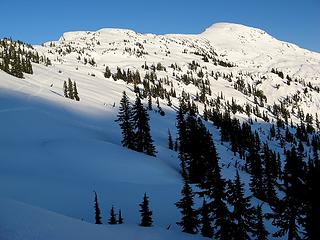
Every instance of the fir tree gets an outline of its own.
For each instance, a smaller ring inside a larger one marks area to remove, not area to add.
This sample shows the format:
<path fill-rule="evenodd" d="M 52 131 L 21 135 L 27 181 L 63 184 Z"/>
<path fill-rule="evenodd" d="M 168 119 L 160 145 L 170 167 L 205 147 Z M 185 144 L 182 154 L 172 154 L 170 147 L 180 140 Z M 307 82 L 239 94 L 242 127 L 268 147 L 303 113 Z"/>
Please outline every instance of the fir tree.
<path fill-rule="evenodd" d="M 116 215 L 114 211 L 114 208 L 113 205 L 110 211 L 110 217 L 108 223 L 112 225 L 115 224 L 117 224 Z"/>
<path fill-rule="evenodd" d="M 68 90 L 67 83 L 65 80 L 63 86 L 64 95 L 67 99 L 69 97 L 68 94 Z"/>
<path fill-rule="evenodd" d="M 68 96 L 70 99 L 74 99 L 74 91 L 73 84 L 70 78 L 68 78 Z"/>
<path fill-rule="evenodd" d="M 298 159 L 297 154 L 295 148 L 292 148 L 292 150 L 287 152 L 285 167 L 284 172 L 284 184 L 281 188 L 285 196 L 281 199 L 271 206 L 273 213 L 268 215 L 273 219 L 272 224 L 280 229 L 272 235 L 275 237 L 282 237 L 287 234 L 288 236 L 288 240 L 292 240 L 301 239 L 298 223 L 299 219 L 301 219 L 302 207 L 303 206 L 301 197 L 303 196 L 303 186 L 301 182 L 303 178 L 301 174 L 303 170 L 302 167 L 302 163 Z"/>
<path fill-rule="evenodd" d="M 148 154 L 148 155 L 155 156 L 156 152 L 150 132 L 149 120 L 149 116 L 148 113 L 141 102 L 141 99 L 137 96 L 135 103 L 132 109 L 133 114 L 132 119 L 134 124 L 135 142 L 135 149 L 140 152 L 144 152 Z"/>
<path fill-rule="evenodd" d="M 99 206 L 97 194 L 94 190 L 95 197 L 94 200 L 95 216 L 95 224 L 102 224 L 101 219 L 101 212 Z"/>
<path fill-rule="evenodd" d="M 151 93 L 149 93 L 148 96 L 148 110 L 151 111 L 152 109 L 152 100 Z"/>
<path fill-rule="evenodd" d="M 140 226 L 148 227 L 152 226 L 153 221 L 152 218 L 152 212 L 149 208 L 149 200 L 145 192 L 143 199 L 143 201 L 140 205 L 139 203 L 140 209 L 139 211 L 141 216 L 141 221 Z"/>
<path fill-rule="evenodd" d="M 201 232 L 202 236 L 212 238 L 213 236 L 213 230 L 211 225 L 211 221 L 209 208 L 204 198 L 203 203 L 203 204 L 200 210 L 201 216 L 200 222 L 202 226 L 201 228 Z"/>
<path fill-rule="evenodd" d="M 111 72 L 108 66 L 107 65 L 104 73 L 104 77 L 106 78 L 110 78 L 111 76 Z"/>
<path fill-rule="evenodd" d="M 232 230 L 233 226 L 232 224 L 231 215 L 226 203 L 225 180 L 221 176 L 220 168 L 218 162 L 218 158 L 215 147 L 213 144 L 213 152 L 211 153 L 212 157 L 210 161 L 206 171 L 204 180 L 200 182 L 199 186 L 201 190 L 198 194 L 201 196 L 204 196 L 209 200 L 208 205 L 211 215 L 212 213 L 213 222 L 214 238 L 222 240 L 227 240 L 232 239 Z"/>
<path fill-rule="evenodd" d="M 176 223 L 182 227 L 182 231 L 187 233 L 194 234 L 198 231 L 197 229 L 198 223 L 197 214 L 193 207 L 194 203 L 193 199 L 194 195 L 191 188 L 186 179 L 184 179 L 184 183 L 182 191 L 181 190 L 182 198 L 176 204 L 177 208 L 179 208 L 182 215 L 182 218 L 180 222 Z"/>
<path fill-rule="evenodd" d="M 174 145 L 173 147 L 173 142 L 170 130 L 168 130 L 168 146 L 170 150 L 174 150 L 173 149 Z"/>
<path fill-rule="evenodd" d="M 75 80 L 73 86 L 74 90 L 73 88 L 73 94 L 74 98 L 76 101 L 80 101 L 80 99 L 78 95 L 77 86 L 76 88 L 76 83 Z"/>
<path fill-rule="evenodd" d="M 256 221 L 254 225 L 254 229 L 253 236 L 258 240 L 267 240 L 268 238 L 269 233 L 268 232 L 265 228 L 264 223 L 263 215 L 262 210 L 262 206 L 260 205 L 258 205 L 256 209 Z"/>
<path fill-rule="evenodd" d="M 123 219 L 121 210 L 120 208 L 118 215 L 118 224 L 123 224 Z"/>
<path fill-rule="evenodd" d="M 249 197 L 245 197 L 244 194 L 243 183 L 241 183 L 240 177 L 238 171 L 237 171 L 235 179 L 233 183 L 229 183 L 228 192 L 228 201 L 231 206 L 233 206 L 233 210 L 231 216 L 234 222 L 234 229 L 233 227 L 234 239 L 244 240 L 251 238 L 249 234 L 253 232 L 252 226 L 254 222 L 254 211 L 251 205 Z"/>
<path fill-rule="evenodd" d="M 123 146 L 128 148 L 131 149 L 135 149 L 135 142 L 133 128 L 132 115 L 130 103 L 125 91 L 124 90 L 123 95 L 123 96 L 120 102 L 119 112 L 117 116 L 118 116 L 117 122 L 119 122 L 120 127 L 122 130 L 122 138 L 123 138 L 121 142 Z"/>

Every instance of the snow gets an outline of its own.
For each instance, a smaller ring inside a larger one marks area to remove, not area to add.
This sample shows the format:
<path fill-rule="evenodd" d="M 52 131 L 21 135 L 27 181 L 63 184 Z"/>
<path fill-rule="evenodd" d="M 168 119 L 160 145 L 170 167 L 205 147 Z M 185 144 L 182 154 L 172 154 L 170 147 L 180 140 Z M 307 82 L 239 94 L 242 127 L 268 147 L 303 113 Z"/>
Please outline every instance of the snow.
<path fill-rule="evenodd" d="M 172 99 L 173 107 L 166 106 L 166 100 L 160 100 L 160 105 L 167 115 L 163 116 L 150 111 L 151 131 L 158 153 L 156 158 L 121 147 L 121 133 L 118 125 L 115 121 L 122 92 L 126 91 L 132 102 L 135 98 L 133 87 L 120 80 L 107 79 L 102 75 L 107 65 L 114 74 L 117 67 L 139 69 L 142 79 L 145 72 L 141 67 L 145 62 L 149 65 L 161 62 L 168 72 L 156 71 L 158 78 L 169 77 L 179 97 L 183 90 L 195 96 L 199 89 L 192 85 L 185 85 L 174 78 L 173 73 L 181 76 L 188 71 L 188 64 L 194 60 L 206 67 L 203 71 L 223 72 L 234 76 L 230 83 L 221 77 L 216 80 L 208 75 L 213 97 L 223 94 L 229 102 L 233 98 L 240 104 L 253 103 L 253 96 L 247 96 L 234 89 L 233 84 L 239 73 L 251 73 L 247 76 L 241 74 L 246 84 L 250 83 L 265 92 L 270 106 L 300 91 L 301 98 L 300 107 L 306 112 L 314 114 L 320 111 L 320 95 L 314 91 L 302 95 L 305 87 L 297 81 L 288 86 L 284 80 L 269 71 L 274 67 L 300 80 L 320 86 L 320 54 L 308 51 L 291 44 L 279 41 L 261 30 L 237 24 L 221 23 L 213 25 L 200 35 L 164 35 L 140 34 L 130 30 L 104 28 L 95 32 L 82 31 L 65 33 L 58 41 L 49 42 L 35 48 L 50 58 L 52 66 L 33 64 L 34 75 L 25 75 L 25 79 L 18 79 L 0 71 L 0 198 L 0 239 L 7 239 L 52 239 L 87 239 L 94 235 L 98 239 L 188 239 L 190 235 L 182 234 L 176 224 L 181 215 L 174 205 L 180 198 L 181 180 L 177 153 L 167 149 L 168 128 L 176 138 L 175 111 L 178 105 L 178 99 Z M 220 143 L 219 130 L 207 122 L 207 126 L 212 133 L 220 157 L 224 177 L 233 179 L 235 175 L 235 159 L 242 165 L 243 161 L 233 154 L 228 143 Z M 105 224 L 111 205 L 121 208 L 126 225 L 121 226 L 93 226 L 93 190 L 97 191 Z M 139 217 L 138 206 L 145 191 L 149 194 L 155 227 L 148 229 L 138 227 Z M 76 82 L 81 101 L 77 102 L 63 97 L 62 83 L 69 78 Z M 215 51 L 218 59 L 236 63 L 238 67 L 228 68 L 203 62 L 197 52 L 208 54 Z M 252 128 L 258 130 L 262 140 L 266 142 L 269 125 L 258 119 Z M 146 54 L 139 57 L 126 51 L 125 48 L 138 49 L 137 43 L 141 43 Z M 247 194 L 249 194 L 249 175 L 241 171 L 241 179 L 245 181 Z M 84 58 L 95 58 L 96 66 L 84 63 Z M 175 71 L 168 66 L 176 63 L 183 71 Z M 235 114 L 243 122 L 249 118 L 243 114 Z M 71 47 L 74 51 L 68 54 L 66 47 Z M 281 150 L 274 141 L 274 150 Z M 268 229 L 274 231 L 273 227 L 268 222 Z M 260 107 L 260 111 L 267 111 L 266 107 Z M 165 229 L 171 223 L 171 231 Z M 198 235 L 189 239 L 201 239 Z M 298 119 L 294 117 L 292 122 L 297 123 Z M 202 200 L 198 199 L 196 204 L 201 204 Z M 200 112 L 204 106 L 199 104 Z M 253 198 L 254 204 L 260 203 Z M 79 54 L 82 60 L 76 60 Z"/>
<path fill-rule="evenodd" d="M 1 211 L 1 216 L 0 235 L 2 240 L 33 240 L 37 239 L 56 240 L 56 239 L 63 240 L 76 239 L 81 240 L 94 239 L 98 240 L 107 239 L 121 240 L 132 239 L 147 240 L 151 239 L 158 240 L 165 240 L 170 239 L 174 240 L 197 239 L 206 239 L 199 237 L 195 237 L 189 234 L 179 233 L 156 227 L 149 228 L 126 224 L 110 226 L 111 225 L 95 225 L 76 219 L 71 218 L 49 211 L 18 202 L 6 199 L 0 199 Z"/>

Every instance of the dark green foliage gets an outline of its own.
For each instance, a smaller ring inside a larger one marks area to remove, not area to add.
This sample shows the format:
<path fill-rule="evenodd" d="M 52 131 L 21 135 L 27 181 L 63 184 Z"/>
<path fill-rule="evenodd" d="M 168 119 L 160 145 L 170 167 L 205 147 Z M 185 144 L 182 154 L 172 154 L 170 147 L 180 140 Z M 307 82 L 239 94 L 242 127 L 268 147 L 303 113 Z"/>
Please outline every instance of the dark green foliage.
<path fill-rule="evenodd" d="M 148 155 L 155 156 L 156 152 L 150 132 L 149 120 L 149 116 L 148 113 L 141 102 L 141 99 L 137 96 L 135 103 L 132 108 L 132 118 L 134 130 L 135 148 L 136 151 L 143 152 L 147 153 Z"/>
<path fill-rule="evenodd" d="M 254 228 L 253 235 L 257 240 L 267 240 L 268 238 L 269 233 L 268 232 L 265 228 L 264 223 L 264 219 L 262 211 L 262 206 L 260 205 L 258 205 L 256 209 L 256 221 L 254 225 L 253 224 Z"/>
<path fill-rule="evenodd" d="M 120 208 L 118 215 L 118 222 L 117 223 L 119 224 L 123 224 L 123 219 L 121 210 Z"/>
<path fill-rule="evenodd" d="M 104 73 L 104 77 L 106 78 L 110 78 L 111 76 L 112 75 L 110 70 L 108 66 L 107 65 Z"/>
<path fill-rule="evenodd" d="M 299 228 L 299 222 L 302 218 L 303 206 L 303 199 L 304 187 L 301 179 L 303 179 L 303 162 L 298 157 L 295 148 L 292 148 L 292 150 L 287 152 L 286 161 L 284 171 L 284 183 L 281 189 L 284 193 L 284 197 L 271 206 L 273 213 L 268 216 L 273 218 L 272 224 L 280 229 L 272 235 L 275 237 L 282 237 L 287 234 L 288 236 L 288 240 L 301 239 L 301 234 Z"/>
<path fill-rule="evenodd" d="M 123 138 L 121 142 L 123 146 L 128 148 L 131 149 L 135 149 L 135 137 L 133 129 L 133 122 L 132 117 L 133 119 L 130 103 L 125 91 L 124 90 L 123 95 L 123 96 L 120 102 L 119 112 L 117 116 L 118 117 L 116 121 L 119 122 L 120 127 L 122 130 L 122 136 Z"/>
<path fill-rule="evenodd" d="M 152 226 L 153 221 L 152 218 L 152 212 L 149 208 L 149 200 L 145 192 L 143 199 L 143 201 L 140 205 L 139 203 L 140 208 L 139 213 L 140 211 L 141 219 L 140 226 L 148 227 Z"/>
<path fill-rule="evenodd" d="M 116 215 L 114 211 L 114 208 L 113 205 L 110 211 L 110 217 L 108 223 L 112 225 L 115 224 L 117 224 Z"/>
<path fill-rule="evenodd" d="M 33 71 L 31 62 L 40 63 L 39 57 L 38 53 L 34 50 L 32 46 L 24 43 L 20 41 L 14 41 L 10 39 L 5 38 L 0 40 L 0 49 L 3 49 L 0 52 L 0 69 L 14 76 L 19 78 L 23 78 L 23 73 L 33 74 Z M 41 59 L 45 59 L 43 56 Z M 41 61 L 44 62 L 46 61 Z"/>
<path fill-rule="evenodd" d="M 254 210 L 250 202 L 250 198 L 244 196 L 244 191 L 243 184 L 240 179 L 239 174 L 237 170 L 236 178 L 233 182 L 229 182 L 228 187 L 228 200 L 229 204 L 233 207 L 233 211 L 231 213 L 231 217 L 233 221 L 233 226 L 232 230 L 234 238 L 232 239 L 236 239 L 243 240 L 250 239 L 250 233 L 253 233 L 253 229 L 252 227 L 254 223 Z"/>
<path fill-rule="evenodd" d="M 206 202 L 207 201 L 203 200 L 203 204 L 200 210 L 201 217 L 200 221 L 201 227 L 201 235 L 205 237 L 212 238 L 213 236 L 213 229 L 211 225 L 211 221 L 209 207 Z"/>
<path fill-rule="evenodd" d="M 190 233 L 190 234 L 194 234 L 199 230 L 197 229 L 198 223 L 197 214 L 193 207 L 194 203 L 193 199 L 194 195 L 191 188 L 186 179 L 184 179 L 184 183 L 182 191 L 181 190 L 182 198 L 176 204 L 177 208 L 180 209 L 181 215 L 182 213 L 182 218 L 180 222 L 176 223 L 181 226 L 183 232 Z"/>
<path fill-rule="evenodd" d="M 168 146 L 170 150 L 174 150 L 173 149 L 174 145 L 173 147 L 173 142 L 170 130 L 168 130 Z"/>
<path fill-rule="evenodd" d="M 74 99 L 74 91 L 73 84 L 70 78 L 68 78 L 68 96 L 70 99 Z"/>
<path fill-rule="evenodd" d="M 67 83 L 65 80 L 63 86 L 64 95 L 67 99 L 68 97 L 68 90 Z"/>
<path fill-rule="evenodd" d="M 74 98 L 76 101 L 80 101 L 80 100 L 77 89 L 75 80 L 74 82 L 73 87 L 73 94 Z"/>
<path fill-rule="evenodd" d="M 94 196 L 95 194 L 94 201 L 95 217 L 95 224 L 102 224 L 101 219 L 101 212 L 99 206 L 97 194 L 94 190 Z"/>

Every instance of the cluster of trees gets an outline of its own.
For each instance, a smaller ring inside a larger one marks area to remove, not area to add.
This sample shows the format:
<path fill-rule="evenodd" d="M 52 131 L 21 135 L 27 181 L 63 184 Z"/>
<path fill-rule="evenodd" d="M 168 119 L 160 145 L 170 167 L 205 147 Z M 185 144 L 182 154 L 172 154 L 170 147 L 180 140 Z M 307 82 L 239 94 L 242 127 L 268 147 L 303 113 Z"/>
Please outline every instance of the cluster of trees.
<path fill-rule="evenodd" d="M 140 212 L 141 217 L 140 226 L 147 227 L 148 227 L 152 226 L 153 221 L 152 216 L 152 212 L 149 207 L 149 198 L 146 193 L 145 193 L 143 197 L 143 201 L 139 204 L 140 208 L 139 212 Z M 121 210 L 120 208 L 118 214 L 116 214 L 114 210 L 114 206 L 112 206 L 110 211 L 110 215 L 108 220 L 108 224 L 114 225 L 115 224 L 122 224 L 124 223 L 124 219 L 123 219 Z M 96 192 L 94 192 L 94 202 L 95 220 L 95 224 L 102 224 L 101 210 L 99 204 L 98 197 Z"/>
<path fill-rule="evenodd" d="M 143 105 L 139 96 L 136 97 L 135 103 L 131 106 L 129 99 L 126 94 L 126 92 L 123 92 L 123 96 L 120 102 L 118 117 L 116 121 L 119 122 L 120 127 L 122 130 L 122 136 L 123 138 L 121 142 L 123 146 L 136 151 L 145 153 L 152 156 L 156 156 L 156 150 L 151 136 L 149 122 L 149 117 L 148 113 L 146 109 Z"/>
<path fill-rule="evenodd" d="M 31 62 L 38 63 L 43 63 L 46 65 L 52 65 L 49 59 L 43 56 L 39 56 L 38 52 L 30 45 L 19 41 L 14 41 L 10 39 L 5 38 L 0 40 L 0 60 L 1 58 L 0 65 L 0 69 L 14 76 L 19 78 L 23 78 L 23 73 L 33 74 L 33 71 Z"/>
<path fill-rule="evenodd" d="M 63 86 L 64 95 L 67 99 L 68 98 L 72 99 L 76 101 L 80 101 L 80 99 L 77 88 L 75 80 L 72 84 L 72 81 L 69 77 L 68 79 L 68 84 L 65 80 Z"/>

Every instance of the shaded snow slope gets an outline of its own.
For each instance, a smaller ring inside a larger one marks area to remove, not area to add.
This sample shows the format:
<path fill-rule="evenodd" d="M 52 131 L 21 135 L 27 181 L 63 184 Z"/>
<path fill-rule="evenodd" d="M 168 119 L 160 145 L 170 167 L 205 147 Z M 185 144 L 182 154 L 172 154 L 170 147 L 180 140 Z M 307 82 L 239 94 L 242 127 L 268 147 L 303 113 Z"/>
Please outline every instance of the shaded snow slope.
<path fill-rule="evenodd" d="M 206 238 L 197 237 L 187 234 L 179 233 L 155 227 L 151 228 L 145 228 L 127 224 L 110 226 L 111 225 L 95 225 L 76 219 L 71 218 L 45 210 L 14 201 L 0 198 L 0 209 L 1 213 L 0 222 L 0 236 L 1 240 L 33 240 L 37 239 L 56 240 L 68 240 L 72 239 L 83 240 L 93 239 L 98 240 L 102 239 L 125 240 L 129 239 L 150 240 L 167 240 L 204 239 Z"/>

